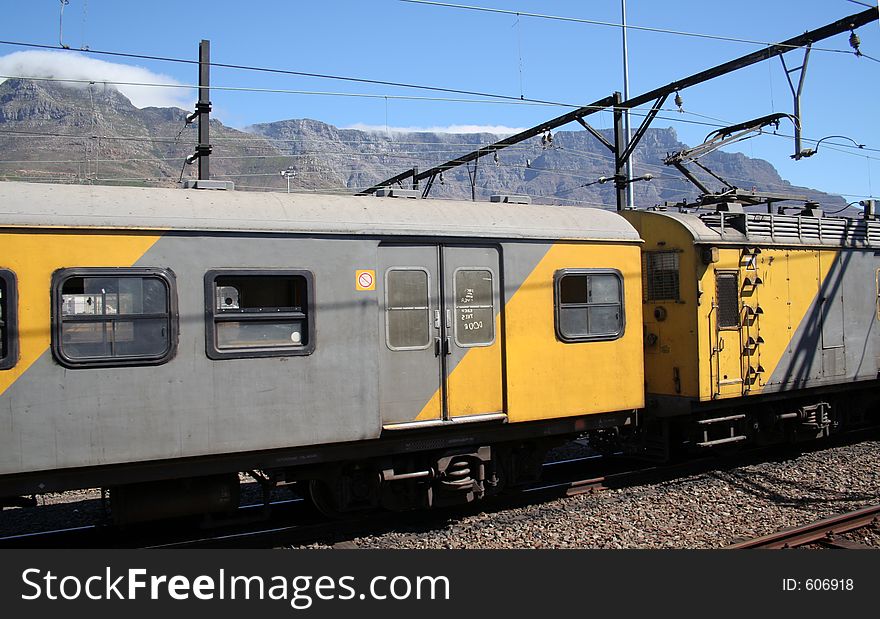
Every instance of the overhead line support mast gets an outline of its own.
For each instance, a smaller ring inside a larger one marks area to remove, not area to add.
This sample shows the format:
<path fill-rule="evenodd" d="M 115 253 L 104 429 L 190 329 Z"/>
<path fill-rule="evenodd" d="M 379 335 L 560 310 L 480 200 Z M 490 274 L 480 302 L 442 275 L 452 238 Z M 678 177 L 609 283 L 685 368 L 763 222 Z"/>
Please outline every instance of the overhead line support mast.
<path fill-rule="evenodd" d="M 809 51 L 812 44 L 838 34 L 850 31 L 878 20 L 878 8 L 870 8 L 816 29 L 689 76 L 624 101 L 619 93 L 574 110 L 521 132 L 419 173 L 416 169 L 408 170 L 361 191 L 356 195 L 370 195 L 378 190 L 411 178 L 414 185 L 421 180 L 427 180 L 421 197 L 428 197 L 435 178 L 444 171 L 460 166 L 569 123 L 576 121 L 614 153 L 617 211 L 626 208 L 626 187 L 628 183 L 625 172 L 625 167 L 636 147 L 669 95 L 682 90 L 786 53 L 795 49 L 806 48 L 803 65 L 791 71 L 801 70 L 797 89 L 792 86 L 795 102 L 796 155 L 800 151 L 801 121 L 799 114 L 800 99 Z M 614 145 L 598 131 L 584 121 L 586 116 L 612 107 L 614 115 Z M 654 104 L 628 144 L 625 139 L 624 112 L 648 103 Z M 789 79 L 791 73 L 785 68 Z"/>

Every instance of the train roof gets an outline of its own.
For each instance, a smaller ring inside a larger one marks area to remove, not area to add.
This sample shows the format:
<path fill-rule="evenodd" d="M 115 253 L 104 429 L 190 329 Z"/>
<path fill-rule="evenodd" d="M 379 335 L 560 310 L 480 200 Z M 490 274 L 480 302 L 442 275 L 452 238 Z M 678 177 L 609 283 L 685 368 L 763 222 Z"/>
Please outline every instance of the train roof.
<path fill-rule="evenodd" d="M 639 235 L 627 221 L 615 213 L 597 208 L 440 200 L 421 200 L 364 196 L 272 193 L 198 189 L 148 188 L 8 182 L 0 182 L 0 227 L 78 228 L 215 232 L 336 234 L 347 235 L 384 235 L 617 241 L 640 242 Z"/>
<path fill-rule="evenodd" d="M 855 247 L 875 248 L 880 247 L 880 221 L 839 217 L 824 217 L 747 212 L 743 213 L 716 211 L 697 214 L 671 211 L 636 211 L 642 215 L 663 217 L 677 221 L 693 238 L 695 244 L 782 246 Z"/>

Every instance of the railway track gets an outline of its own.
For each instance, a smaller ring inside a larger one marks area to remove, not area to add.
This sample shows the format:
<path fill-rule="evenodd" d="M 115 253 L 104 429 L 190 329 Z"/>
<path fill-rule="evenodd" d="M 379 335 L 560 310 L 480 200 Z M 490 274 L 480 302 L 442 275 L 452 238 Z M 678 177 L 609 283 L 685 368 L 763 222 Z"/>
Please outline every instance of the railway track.
<path fill-rule="evenodd" d="M 234 516 L 208 524 L 179 522 L 122 529 L 108 525 L 97 525 L 0 537 L 0 548 L 89 548 L 102 547 L 125 548 L 247 548 L 303 545 L 317 541 L 330 542 L 343 548 L 347 539 L 401 528 L 442 526 L 451 519 L 479 512 L 495 512 L 569 496 L 640 483 L 665 471 L 670 478 L 681 473 L 681 465 L 658 467 L 624 459 L 617 460 L 593 456 L 588 456 L 545 463 L 542 481 L 510 493 L 465 506 L 454 506 L 424 511 L 402 512 L 378 512 L 358 514 L 356 519 L 329 521 L 315 513 L 308 502 L 301 498 L 267 505 L 253 505 L 241 508 Z"/>
<path fill-rule="evenodd" d="M 851 512 L 834 516 L 797 527 L 790 528 L 767 535 L 739 542 L 728 547 L 730 549 L 784 549 L 801 547 L 809 545 L 835 549 L 871 549 L 871 547 L 843 538 L 842 535 L 868 527 L 880 527 L 880 505 L 874 505 Z"/>

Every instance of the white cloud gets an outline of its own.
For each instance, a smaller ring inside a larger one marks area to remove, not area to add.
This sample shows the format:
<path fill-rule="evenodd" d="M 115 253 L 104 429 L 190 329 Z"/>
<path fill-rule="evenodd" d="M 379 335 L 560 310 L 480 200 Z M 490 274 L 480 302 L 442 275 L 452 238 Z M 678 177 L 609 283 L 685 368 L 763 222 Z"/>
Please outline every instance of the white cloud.
<path fill-rule="evenodd" d="M 55 78 L 75 80 L 88 80 L 98 82 L 124 82 L 136 84 L 179 84 L 179 82 L 168 76 L 139 67 L 103 61 L 75 52 L 23 51 L 0 57 L 0 84 L 8 77 Z M 182 88 L 154 87 L 143 85 L 116 84 L 115 87 L 137 107 L 178 107 L 186 109 L 192 107 L 196 91 Z M 72 87 L 85 87 L 85 84 L 57 82 Z"/>
<path fill-rule="evenodd" d="M 369 125 L 360 123 L 356 123 L 343 128 L 363 131 L 384 133 L 388 132 L 393 133 L 453 133 L 464 134 L 487 133 L 497 135 L 512 135 L 525 130 L 525 128 L 521 128 L 509 127 L 501 125 L 459 125 L 424 127 L 398 127 L 379 125 Z"/>

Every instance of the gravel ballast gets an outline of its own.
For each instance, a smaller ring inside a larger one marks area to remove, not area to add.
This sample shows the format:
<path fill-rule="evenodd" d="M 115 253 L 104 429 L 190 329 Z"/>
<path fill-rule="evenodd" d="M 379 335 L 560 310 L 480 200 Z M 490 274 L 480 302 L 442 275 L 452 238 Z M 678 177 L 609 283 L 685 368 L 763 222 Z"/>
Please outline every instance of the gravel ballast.
<path fill-rule="evenodd" d="M 715 471 L 651 485 L 604 491 L 597 494 L 581 495 L 504 511 L 464 516 L 429 530 L 398 531 L 348 540 L 345 547 L 430 549 L 449 548 L 475 549 L 532 548 L 720 548 L 744 538 L 755 537 L 880 502 L 880 440 L 805 453 L 789 460 L 754 464 L 723 471 Z M 864 544 L 877 545 L 879 536 L 870 531 L 858 537 Z"/>
<path fill-rule="evenodd" d="M 454 548 L 473 549 L 537 548 L 715 548 L 880 502 L 880 441 L 871 441 L 807 452 L 791 458 L 708 472 L 655 484 L 614 489 L 515 508 L 449 517 L 444 520 L 425 512 L 424 522 L 404 530 L 315 544 L 308 547 L 336 547 L 424 549 Z M 93 490 L 40 496 L 40 508 L 5 508 L 0 515 L 0 536 L 89 524 L 102 519 L 100 493 Z M 867 529 L 848 538 L 877 548 L 880 543 L 878 531 Z M 554 454 L 556 460 L 581 455 L 585 450 L 575 442 Z M 254 497 L 258 501 L 255 483 L 245 485 Z"/>

